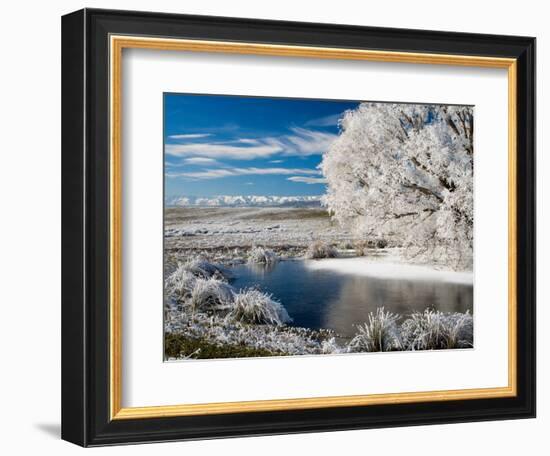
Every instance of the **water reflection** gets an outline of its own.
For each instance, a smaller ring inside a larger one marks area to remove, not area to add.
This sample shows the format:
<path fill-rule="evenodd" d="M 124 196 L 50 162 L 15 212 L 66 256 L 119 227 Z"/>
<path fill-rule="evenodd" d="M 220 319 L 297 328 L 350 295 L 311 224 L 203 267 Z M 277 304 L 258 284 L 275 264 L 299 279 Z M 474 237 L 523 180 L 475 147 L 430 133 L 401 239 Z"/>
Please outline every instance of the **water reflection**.
<path fill-rule="evenodd" d="M 270 273 L 273 272 L 276 267 L 278 263 L 276 262 L 272 262 L 270 263 L 250 263 L 246 265 L 247 268 L 257 276 L 260 277 L 265 277 L 265 275 Z"/>
<path fill-rule="evenodd" d="M 365 322 L 369 312 L 383 306 L 388 310 L 396 313 L 407 314 L 413 311 L 431 308 L 447 312 L 473 310 L 473 287 L 469 285 L 432 281 L 399 280 L 339 273 L 321 269 L 316 270 L 305 267 L 303 261 L 284 261 L 271 265 L 241 265 L 234 268 L 232 285 L 237 288 L 256 287 L 271 294 L 283 304 L 293 319 L 296 326 L 333 329 L 343 336 L 351 336 L 356 332 L 356 325 Z"/>
<path fill-rule="evenodd" d="M 420 281 L 389 280 L 366 277 L 351 277 L 347 276 L 343 281 L 338 297 L 326 303 L 322 327 L 332 328 L 340 334 L 346 336 L 352 336 L 355 332 L 356 325 L 367 320 L 368 314 L 383 306 L 388 310 L 400 314 L 409 314 L 413 311 L 422 311 L 427 308 L 448 312 L 463 312 L 467 309 L 471 311 L 473 306 L 473 298 L 472 287 L 460 284 Z"/>

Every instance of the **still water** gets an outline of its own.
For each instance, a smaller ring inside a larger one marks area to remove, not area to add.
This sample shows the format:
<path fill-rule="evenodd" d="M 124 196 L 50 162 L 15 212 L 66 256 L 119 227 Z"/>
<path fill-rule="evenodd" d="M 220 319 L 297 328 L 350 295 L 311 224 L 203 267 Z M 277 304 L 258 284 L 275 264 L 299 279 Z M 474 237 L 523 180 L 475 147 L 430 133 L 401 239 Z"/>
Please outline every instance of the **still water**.
<path fill-rule="evenodd" d="M 458 312 L 473 311 L 473 285 L 463 283 L 451 283 L 441 280 L 383 277 L 372 276 L 308 267 L 308 260 L 280 261 L 273 265 L 242 265 L 231 268 L 234 278 L 230 283 L 237 289 L 255 287 L 270 294 L 284 305 L 293 320 L 292 325 L 316 329 L 321 328 L 332 329 L 344 337 L 350 337 L 355 334 L 357 325 L 367 321 L 368 314 L 383 306 L 386 310 L 404 315 L 429 308 L 447 312 Z M 313 261 L 331 261 L 329 260 L 309 260 Z"/>

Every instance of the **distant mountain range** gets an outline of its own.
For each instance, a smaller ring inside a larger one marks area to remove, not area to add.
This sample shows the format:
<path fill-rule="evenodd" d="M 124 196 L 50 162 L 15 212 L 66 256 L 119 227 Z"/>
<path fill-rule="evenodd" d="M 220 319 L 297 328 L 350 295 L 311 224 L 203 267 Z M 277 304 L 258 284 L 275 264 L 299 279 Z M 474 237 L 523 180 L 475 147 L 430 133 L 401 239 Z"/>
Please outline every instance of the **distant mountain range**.
<path fill-rule="evenodd" d="M 320 200 L 322 196 L 260 196 L 256 195 L 244 196 L 240 196 L 218 195 L 220 196 L 206 197 L 182 196 L 168 198 L 166 202 L 166 206 L 177 207 L 321 207 Z"/>

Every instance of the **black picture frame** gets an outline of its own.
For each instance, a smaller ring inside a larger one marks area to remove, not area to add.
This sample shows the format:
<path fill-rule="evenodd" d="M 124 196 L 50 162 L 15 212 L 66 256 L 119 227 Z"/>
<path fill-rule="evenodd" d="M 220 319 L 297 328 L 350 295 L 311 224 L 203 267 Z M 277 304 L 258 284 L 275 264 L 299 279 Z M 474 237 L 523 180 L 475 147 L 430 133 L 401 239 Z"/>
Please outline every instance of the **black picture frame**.
<path fill-rule="evenodd" d="M 128 443 L 357 429 L 525 418 L 535 417 L 535 63 L 535 39 L 528 37 L 488 35 L 230 18 L 89 9 L 85 9 L 63 16 L 62 24 L 62 438 L 84 447 Z M 110 419 L 109 277 L 109 38 L 112 34 L 246 42 L 440 54 L 517 58 L 517 221 L 517 359 L 517 395 L 513 397 L 326 408 L 176 417 L 115 420 Z"/>

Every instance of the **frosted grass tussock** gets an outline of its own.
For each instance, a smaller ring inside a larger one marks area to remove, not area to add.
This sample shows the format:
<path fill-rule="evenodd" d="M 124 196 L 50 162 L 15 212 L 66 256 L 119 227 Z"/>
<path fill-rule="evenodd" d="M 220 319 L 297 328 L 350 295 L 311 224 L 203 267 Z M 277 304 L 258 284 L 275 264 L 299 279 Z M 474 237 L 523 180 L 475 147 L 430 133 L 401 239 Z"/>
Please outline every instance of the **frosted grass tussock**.
<path fill-rule="evenodd" d="M 368 316 L 368 322 L 358 326 L 358 331 L 347 347 L 349 352 L 371 352 L 388 351 L 401 349 L 401 342 L 397 323 L 399 316 L 390 312 L 386 312 L 383 307 L 377 309 L 375 313 L 370 312 Z"/>
<path fill-rule="evenodd" d="M 193 289 L 198 278 L 181 265 L 166 279 L 166 289 L 171 296 L 177 301 L 181 302 L 190 298 Z"/>
<path fill-rule="evenodd" d="M 179 264 L 175 270 L 166 278 L 165 287 L 167 292 L 177 302 L 184 303 L 194 296 L 196 303 L 198 298 L 205 295 L 207 289 L 213 291 L 216 287 L 220 290 L 224 290 L 229 287 L 225 282 L 229 278 L 230 274 L 224 269 L 201 258 L 197 258 Z M 216 280 L 222 284 L 215 284 Z M 225 293 L 222 297 L 225 299 Z"/>
<path fill-rule="evenodd" d="M 342 353 L 343 351 L 342 347 L 337 343 L 335 337 L 330 338 L 322 341 L 321 344 L 321 353 L 324 354 L 335 354 Z"/>
<path fill-rule="evenodd" d="M 194 311 L 207 311 L 227 309 L 231 307 L 233 303 L 233 288 L 226 283 L 213 278 L 207 279 L 197 278 L 192 289 L 190 299 L 185 303 Z"/>
<path fill-rule="evenodd" d="M 404 343 L 409 350 L 429 350 L 463 348 L 469 348 L 473 347 L 473 317 L 469 312 L 463 313 L 445 313 L 426 309 L 424 312 L 414 312 L 401 326 L 401 333 Z"/>
<path fill-rule="evenodd" d="M 388 241 L 384 239 L 380 238 L 372 238 L 367 240 L 356 240 L 353 245 L 353 247 L 357 256 L 367 256 L 371 253 L 373 249 L 384 249 L 388 247 Z"/>
<path fill-rule="evenodd" d="M 337 250 L 331 245 L 327 243 L 320 241 L 316 241 L 310 244 L 304 256 L 308 259 L 337 258 L 338 254 Z"/>
<path fill-rule="evenodd" d="M 282 325 L 291 321 L 291 319 L 286 310 L 280 303 L 272 299 L 272 296 L 255 289 L 245 289 L 234 295 L 233 305 L 228 317 L 236 321 L 253 324 L 259 324 Z"/>
<path fill-rule="evenodd" d="M 259 264 L 272 264 L 278 261 L 278 257 L 272 250 L 257 246 L 253 247 L 249 254 L 248 259 L 248 263 Z"/>
<path fill-rule="evenodd" d="M 189 272 L 195 276 L 205 279 L 211 278 L 215 278 L 221 280 L 227 280 L 230 276 L 230 272 L 220 266 L 211 263 L 202 258 L 195 258 L 187 261 L 179 265 L 178 269 Z"/>
<path fill-rule="evenodd" d="M 345 250 L 353 250 L 355 247 L 353 242 L 349 240 L 345 240 L 340 243 L 339 248 Z"/>

